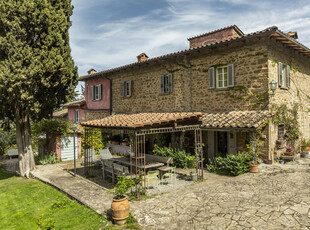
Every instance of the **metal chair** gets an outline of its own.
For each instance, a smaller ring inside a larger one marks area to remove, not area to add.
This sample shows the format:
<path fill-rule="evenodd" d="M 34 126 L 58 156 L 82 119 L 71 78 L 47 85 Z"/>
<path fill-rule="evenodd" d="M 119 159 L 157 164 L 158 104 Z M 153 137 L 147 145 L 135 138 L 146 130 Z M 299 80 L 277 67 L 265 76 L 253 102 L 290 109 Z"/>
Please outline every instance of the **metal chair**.
<path fill-rule="evenodd" d="M 170 182 L 174 184 L 175 184 L 176 180 L 176 176 L 175 171 L 176 167 L 172 167 L 171 171 L 168 173 L 163 174 L 162 177 L 163 181 L 165 178 L 170 178 Z"/>
<path fill-rule="evenodd" d="M 157 170 L 154 171 L 148 171 L 147 173 L 146 184 L 147 182 L 147 187 L 149 190 L 149 186 L 150 184 L 155 182 L 157 185 L 158 187 L 160 183 L 159 176 L 159 171 Z"/>

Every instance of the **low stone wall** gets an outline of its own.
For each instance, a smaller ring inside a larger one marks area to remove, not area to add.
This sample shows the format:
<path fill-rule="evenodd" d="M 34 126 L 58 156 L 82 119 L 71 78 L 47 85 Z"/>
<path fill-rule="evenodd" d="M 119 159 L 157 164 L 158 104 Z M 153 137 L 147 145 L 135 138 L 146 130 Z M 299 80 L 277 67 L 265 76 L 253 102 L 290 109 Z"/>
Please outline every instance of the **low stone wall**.
<path fill-rule="evenodd" d="M 5 167 L 6 171 L 10 173 L 14 173 L 15 175 L 16 171 L 20 170 L 19 169 L 19 165 L 18 158 L 14 159 L 12 159 L 4 160 L 0 162 L 0 165 L 3 165 Z"/>

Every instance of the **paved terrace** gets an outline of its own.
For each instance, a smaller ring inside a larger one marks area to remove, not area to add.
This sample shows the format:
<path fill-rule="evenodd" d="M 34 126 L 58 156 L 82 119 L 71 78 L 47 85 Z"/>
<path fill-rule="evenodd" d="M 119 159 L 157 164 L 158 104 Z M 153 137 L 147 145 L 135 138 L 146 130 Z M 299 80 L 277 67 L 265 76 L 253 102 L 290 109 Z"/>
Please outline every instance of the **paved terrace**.
<path fill-rule="evenodd" d="M 260 165 L 260 173 L 254 174 L 249 173 L 238 177 L 228 177 L 207 173 L 207 180 L 200 183 L 188 185 L 175 191 L 157 196 L 143 201 L 131 202 L 131 211 L 143 228 L 148 229 L 310 229 L 310 159 L 303 159 L 284 165 Z M 106 190 L 95 184 L 79 177 L 75 178 L 70 174 L 56 165 L 39 166 L 33 175 L 59 188 L 99 213 L 104 213 L 110 207 L 112 196 Z"/>

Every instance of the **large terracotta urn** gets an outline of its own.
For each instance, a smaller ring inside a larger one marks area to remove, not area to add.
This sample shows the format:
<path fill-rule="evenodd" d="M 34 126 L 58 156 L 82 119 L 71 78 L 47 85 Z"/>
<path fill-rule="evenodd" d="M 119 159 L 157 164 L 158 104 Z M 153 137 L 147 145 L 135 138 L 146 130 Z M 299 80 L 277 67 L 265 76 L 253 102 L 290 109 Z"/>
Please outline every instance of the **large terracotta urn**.
<path fill-rule="evenodd" d="M 250 172 L 253 173 L 257 173 L 258 171 L 258 165 L 250 165 Z"/>
<path fill-rule="evenodd" d="M 127 217 L 128 219 L 129 213 L 129 209 L 130 207 L 129 202 L 125 196 L 124 198 L 118 199 L 113 198 L 112 205 L 111 204 L 112 215 L 113 221 L 114 219 L 115 224 L 120 225 L 124 225 L 126 222 Z"/>

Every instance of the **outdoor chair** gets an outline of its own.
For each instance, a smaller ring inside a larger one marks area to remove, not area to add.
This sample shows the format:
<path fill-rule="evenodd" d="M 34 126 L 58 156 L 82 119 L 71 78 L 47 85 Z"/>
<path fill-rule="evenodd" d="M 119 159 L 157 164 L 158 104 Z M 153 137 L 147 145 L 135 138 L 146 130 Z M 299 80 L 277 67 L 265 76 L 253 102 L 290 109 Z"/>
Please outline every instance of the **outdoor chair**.
<path fill-rule="evenodd" d="M 108 148 L 104 148 L 106 149 L 101 149 L 99 150 L 100 154 L 101 160 L 108 160 L 112 158 L 113 158 L 113 157 L 110 152 Z"/>
<path fill-rule="evenodd" d="M 149 190 L 149 185 L 153 183 L 156 183 L 158 187 L 160 183 L 159 176 L 159 171 L 157 170 L 155 171 L 148 171 L 147 173 L 146 184 L 147 182 L 147 187 Z"/>
<path fill-rule="evenodd" d="M 85 149 L 85 157 L 86 159 L 84 160 L 91 164 L 99 164 L 101 163 L 98 159 L 95 153 L 95 150 L 93 149 Z"/>
<path fill-rule="evenodd" d="M 163 174 L 162 179 L 164 180 L 168 178 L 169 178 L 171 183 L 175 184 L 176 180 L 176 176 L 175 171 L 176 167 L 172 167 L 171 171 L 167 173 Z"/>

